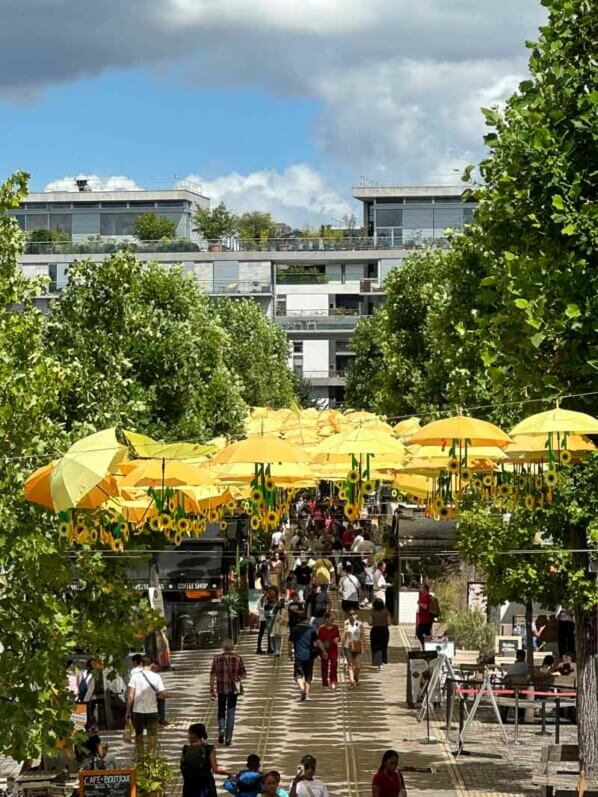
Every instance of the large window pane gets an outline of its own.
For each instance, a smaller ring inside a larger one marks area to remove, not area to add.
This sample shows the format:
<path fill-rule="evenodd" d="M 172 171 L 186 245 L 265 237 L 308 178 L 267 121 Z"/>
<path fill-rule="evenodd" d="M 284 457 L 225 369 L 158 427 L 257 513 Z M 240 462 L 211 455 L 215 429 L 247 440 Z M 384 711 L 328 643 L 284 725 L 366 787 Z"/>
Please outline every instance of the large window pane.
<path fill-rule="evenodd" d="M 100 217 L 100 231 L 101 235 L 105 236 L 133 235 L 135 224 L 138 214 L 134 213 L 102 213 Z"/>
<path fill-rule="evenodd" d="M 72 214 L 58 214 L 52 213 L 50 216 L 50 230 L 52 231 L 68 233 L 70 235 L 72 231 Z"/>
<path fill-rule="evenodd" d="M 376 227 L 400 227 L 402 224 L 402 210 L 398 209 L 386 209 L 376 208 Z"/>
<path fill-rule="evenodd" d="M 27 230 L 31 231 L 41 229 L 48 230 L 48 214 L 27 214 Z"/>

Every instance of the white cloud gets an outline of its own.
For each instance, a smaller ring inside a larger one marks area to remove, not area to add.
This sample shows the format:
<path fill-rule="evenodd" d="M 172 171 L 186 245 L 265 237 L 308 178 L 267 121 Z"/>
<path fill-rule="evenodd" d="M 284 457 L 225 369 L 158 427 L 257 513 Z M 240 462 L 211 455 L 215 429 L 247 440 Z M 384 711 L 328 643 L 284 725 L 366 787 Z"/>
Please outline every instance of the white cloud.
<path fill-rule="evenodd" d="M 79 190 L 76 184 L 77 179 L 87 179 L 90 188 L 95 191 L 109 191 L 140 190 L 140 186 L 132 179 L 122 175 L 112 176 L 101 176 L 90 174 L 81 174 L 77 175 L 67 176 L 52 181 L 45 186 L 45 191 L 77 191 Z"/>
<path fill-rule="evenodd" d="M 306 164 L 297 164 L 289 167 L 282 172 L 271 170 L 258 171 L 243 175 L 234 172 L 209 180 L 195 174 L 187 176 L 184 181 L 201 185 L 202 193 L 212 199 L 212 206 L 222 200 L 231 209 L 238 213 L 255 210 L 271 212 L 275 220 L 300 227 L 305 223 L 315 224 L 340 222 L 345 215 L 355 212 L 355 208 L 330 186 L 322 175 Z"/>
<path fill-rule="evenodd" d="M 370 177 L 404 181 L 452 179 L 450 170 L 483 155 L 481 105 L 504 99 L 528 71 L 524 39 L 535 38 L 546 13 L 537 0 L 503 0 L 499 3 L 475 0 L 296 0 L 104 0 L 100 3 L 81 0 L 9 0 L 0 25 L 0 91 L 23 99 L 42 87 L 112 70 L 144 66 L 169 69 L 169 81 L 186 81 L 208 88 L 260 88 L 285 97 L 315 98 L 321 109 L 315 129 L 316 140 L 330 160 Z M 266 186 L 252 189 L 265 198 L 277 181 L 264 179 Z M 22 59 L 22 42 L 35 57 Z M 247 120 L 239 119 L 239 130 Z"/>

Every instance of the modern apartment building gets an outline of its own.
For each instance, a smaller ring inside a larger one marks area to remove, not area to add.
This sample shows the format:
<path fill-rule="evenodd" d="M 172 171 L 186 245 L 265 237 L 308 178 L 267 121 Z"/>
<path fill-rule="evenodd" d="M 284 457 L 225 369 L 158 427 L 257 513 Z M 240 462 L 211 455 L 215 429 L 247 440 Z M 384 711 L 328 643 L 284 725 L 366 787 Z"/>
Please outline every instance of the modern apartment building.
<path fill-rule="evenodd" d="M 289 366 L 311 382 L 313 396 L 322 407 L 343 403 L 346 369 L 352 356 L 350 340 L 358 320 L 373 313 L 385 300 L 384 283 L 387 273 L 415 248 L 444 244 L 446 227 L 461 227 L 470 217 L 474 205 L 461 202 L 461 187 L 373 187 L 357 187 L 352 194 L 364 204 L 364 235 L 324 235 L 319 239 L 289 236 L 248 245 L 235 240 L 226 252 L 215 242 L 202 241 L 193 231 L 192 218 L 196 206 L 207 207 L 209 200 L 193 190 L 94 192 L 87 191 L 32 194 L 14 213 L 25 230 L 44 229 L 66 231 L 72 239 L 63 243 L 30 243 L 21 263 L 25 274 L 49 276 L 48 292 L 39 302 L 45 311 L 58 298 L 67 281 L 69 265 L 83 256 L 99 262 L 130 238 L 136 215 L 150 210 L 173 219 L 178 227 L 176 240 L 136 244 L 137 255 L 141 260 L 161 262 L 167 268 L 181 263 L 184 270 L 193 275 L 208 296 L 249 298 L 286 331 L 289 339 Z"/>

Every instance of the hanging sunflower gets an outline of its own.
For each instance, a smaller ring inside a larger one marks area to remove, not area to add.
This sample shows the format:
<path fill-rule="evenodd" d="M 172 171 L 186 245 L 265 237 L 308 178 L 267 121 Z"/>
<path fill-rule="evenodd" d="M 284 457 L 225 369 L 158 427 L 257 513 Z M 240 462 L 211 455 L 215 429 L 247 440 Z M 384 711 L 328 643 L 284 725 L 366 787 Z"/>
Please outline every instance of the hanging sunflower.
<path fill-rule="evenodd" d="M 440 496 L 436 496 L 433 502 L 433 506 L 435 510 L 440 511 L 443 506 L 445 505 L 444 502 L 443 498 Z"/>
<path fill-rule="evenodd" d="M 124 551 L 124 546 L 122 541 L 120 540 L 113 540 L 112 545 L 112 550 L 117 553 L 123 553 Z"/>
<path fill-rule="evenodd" d="M 211 509 L 209 515 L 209 519 L 211 523 L 216 523 L 219 519 L 219 514 L 217 510 L 215 509 Z"/>
<path fill-rule="evenodd" d="M 472 473 L 470 469 L 466 467 L 464 467 L 461 472 L 461 480 L 463 483 L 467 483 L 471 480 L 472 476 Z"/>
<path fill-rule="evenodd" d="M 177 503 L 175 499 L 171 497 L 168 501 L 167 505 L 168 509 L 171 513 L 175 512 L 177 507 Z"/>
<path fill-rule="evenodd" d="M 248 501 L 244 500 L 241 504 L 241 507 L 244 512 L 248 512 L 250 508 L 250 505 Z"/>
<path fill-rule="evenodd" d="M 130 536 L 130 528 L 128 523 L 123 523 L 121 529 L 122 538 L 124 543 L 128 543 Z"/>
<path fill-rule="evenodd" d="M 177 531 L 182 534 L 188 534 L 191 528 L 191 523 L 187 518 L 183 517 L 178 520 L 176 525 Z"/>
<path fill-rule="evenodd" d="M 560 463 L 564 465 L 568 465 L 570 464 L 572 459 L 572 455 L 570 451 L 566 449 L 565 449 L 560 452 Z"/>
<path fill-rule="evenodd" d="M 543 486 L 543 478 L 541 475 L 537 475 L 534 480 L 534 484 L 536 489 L 541 490 Z"/>
<path fill-rule="evenodd" d="M 527 494 L 525 498 L 525 508 L 529 511 L 533 511 L 535 506 L 535 503 L 534 498 L 531 494 Z"/>
<path fill-rule="evenodd" d="M 527 484 L 527 477 L 524 475 L 520 475 L 518 479 L 518 484 L 519 488 L 525 488 Z"/>
<path fill-rule="evenodd" d="M 259 503 L 262 501 L 263 497 L 261 490 L 257 488 L 254 488 L 251 492 L 251 498 L 254 502 Z"/>
<path fill-rule="evenodd" d="M 391 497 L 394 499 L 398 498 L 399 494 L 399 491 L 395 488 L 394 487 L 391 491 Z"/>
<path fill-rule="evenodd" d="M 83 522 L 80 521 L 75 525 L 74 529 L 74 533 L 78 536 L 82 534 L 86 531 L 86 526 Z"/>
<path fill-rule="evenodd" d="M 162 530 L 170 530 L 173 525 L 173 521 L 170 515 L 166 513 L 162 513 L 159 517 L 160 526 Z"/>
<path fill-rule="evenodd" d="M 279 520 L 277 512 L 273 510 L 270 510 L 267 515 L 267 522 L 271 525 L 275 525 L 277 524 Z"/>
<path fill-rule="evenodd" d="M 455 474 L 458 472 L 459 468 L 459 462 L 457 458 L 454 457 L 448 460 L 447 469 L 451 474 Z"/>
<path fill-rule="evenodd" d="M 341 488 L 338 493 L 339 499 L 343 501 L 347 500 L 348 496 L 347 491 L 343 488 Z"/>
<path fill-rule="evenodd" d="M 228 511 L 231 512 L 235 511 L 236 507 L 236 506 L 235 502 L 231 500 L 232 501 L 227 502 L 226 506 Z"/>
<path fill-rule="evenodd" d="M 375 482 L 373 480 L 369 479 L 370 480 L 366 480 L 363 484 L 363 492 L 366 494 L 371 494 L 375 492 L 376 488 Z"/>
<path fill-rule="evenodd" d="M 349 502 L 345 504 L 344 508 L 344 512 L 345 516 L 349 519 L 353 516 L 355 509 L 354 505 Z"/>
<path fill-rule="evenodd" d="M 483 477 L 482 481 L 484 486 L 489 487 L 493 485 L 493 477 L 489 474 L 488 474 Z"/>
<path fill-rule="evenodd" d="M 161 530 L 161 522 L 160 517 L 156 516 L 155 516 L 150 519 L 149 524 L 150 530 L 156 532 Z"/>
<path fill-rule="evenodd" d="M 259 517 L 255 515 L 251 517 L 250 526 L 252 530 L 257 531 L 260 527 L 261 525 Z"/>
<path fill-rule="evenodd" d="M 499 493 L 501 497 L 508 497 L 511 493 L 511 487 L 508 483 L 504 483 L 502 484 L 501 484 L 499 489 Z"/>
<path fill-rule="evenodd" d="M 219 526 L 220 530 L 224 531 L 226 530 L 228 526 L 227 521 L 223 520 L 221 520 L 219 524 Z"/>
<path fill-rule="evenodd" d="M 449 508 L 445 505 L 443 505 L 438 511 L 439 518 L 442 520 L 448 519 L 450 512 L 449 513 Z"/>
<path fill-rule="evenodd" d="M 173 541 L 174 543 L 177 547 L 181 545 L 182 541 L 182 534 L 178 531 L 177 531 L 174 536 Z"/>
<path fill-rule="evenodd" d="M 552 488 L 557 485 L 558 481 L 558 476 L 555 470 L 550 470 L 545 474 L 544 479 L 546 485 L 550 488 Z"/>
<path fill-rule="evenodd" d="M 480 490 L 483 486 L 483 482 L 481 478 L 477 477 L 473 480 L 473 485 L 476 490 Z"/>
<path fill-rule="evenodd" d="M 265 482 L 265 486 L 268 491 L 271 492 L 275 489 L 275 485 L 274 480 L 270 477 L 266 477 Z"/>
<path fill-rule="evenodd" d="M 348 473 L 347 477 L 347 481 L 353 484 L 357 483 L 359 481 L 360 475 L 358 471 L 354 469 L 353 469 Z"/>
<path fill-rule="evenodd" d="M 94 542 L 93 543 L 97 542 L 98 538 L 98 531 L 96 528 L 92 529 L 89 536 L 90 536 L 90 542 Z"/>

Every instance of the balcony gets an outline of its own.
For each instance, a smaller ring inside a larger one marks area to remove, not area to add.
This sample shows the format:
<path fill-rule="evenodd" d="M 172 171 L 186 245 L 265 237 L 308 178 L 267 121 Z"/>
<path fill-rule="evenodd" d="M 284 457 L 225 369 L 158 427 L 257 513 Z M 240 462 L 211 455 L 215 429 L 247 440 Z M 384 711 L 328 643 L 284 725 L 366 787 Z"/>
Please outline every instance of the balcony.
<path fill-rule="evenodd" d="M 337 332 L 352 332 L 360 319 L 366 317 L 357 311 L 345 309 L 329 310 L 287 311 L 286 315 L 277 315 L 275 319 L 286 331 L 318 332 L 327 330 Z"/>
<path fill-rule="evenodd" d="M 33 255 L 48 254 L 52 255 L 69 254 L 87 255 L 92 254 L 112 254 L 122 251 L 128 251 L 142 254 L 146 253 L 193 252 L 201 251 L 199 245 L 187 239 L 178 239 L 140 242 L 128 240 L 118 240 L 107 238 L 102 238 L 98 236 L 82 241 L 53 242 L 49 241 L 30 241 L 25 244 L 24 255 Z"/>
<path fill-rule="evenodd" d="M 265 295 L 271 295 L 273 291 L 272 283 L 268 282 L 250 281 L 238 282 L 213 280 L 206 285 L 202 284 L 204 291 L 209 294 L 217 296 L 232 295 L 254 295 L 258 294 Z"/>
<path fill-rule="evenodd" d="M 303 370 L 302 374 L 303 378 L 309 381 L 314 387 L 344 387 L 346 383 L 346 379 L 344 371 L 337 370 L 334 366 L 330 366 L 328 370 Z"/>

